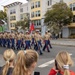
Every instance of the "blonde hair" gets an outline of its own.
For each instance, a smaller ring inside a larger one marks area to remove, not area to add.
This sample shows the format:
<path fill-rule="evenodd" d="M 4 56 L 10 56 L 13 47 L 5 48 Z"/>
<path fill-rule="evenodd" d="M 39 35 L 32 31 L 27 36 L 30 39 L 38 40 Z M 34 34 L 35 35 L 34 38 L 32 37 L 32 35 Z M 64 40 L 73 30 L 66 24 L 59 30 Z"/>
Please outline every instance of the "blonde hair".
<path fill-rule="evenodd" d="M 73 64 L 73 62 L 68 52 L 64 51 L 60 52 L 57 54 L 55 61 L 56 60 L 57 61 L 57 65 L 59 70 L 63 70 L 64 71 L 64 75 L 70 75 L 70 73 L 68 69 L 64 69 L 63 66 L 66 65 L 72 66 Z"/>
<path fill-rule="evenodd" d="M 9 50 L 5 50 L 4 54 L 3 52 L 3 57 L 6 62 L 6 63 L 3 68 L 2 73 L 2 75 L 7 75 L 8 70 L 10 65 L 10 62 L 13 62 L 15 58 L 16 55 L 15 54 L 13 50 L 11 49 L 7 49 Z"/>
<path fill-rule="evenodd" d="M 13 73 L 12 75 L 28 75 L 28 69 L 31 65 L 32 63 L 37 62 L 38 58 L 38 53 L 36 51 L 32 50 L 26 50 L 25 52 L 22 50 L 20 50 L 17 55 L 17 57 L 16 64 L 14 68 Z"/>

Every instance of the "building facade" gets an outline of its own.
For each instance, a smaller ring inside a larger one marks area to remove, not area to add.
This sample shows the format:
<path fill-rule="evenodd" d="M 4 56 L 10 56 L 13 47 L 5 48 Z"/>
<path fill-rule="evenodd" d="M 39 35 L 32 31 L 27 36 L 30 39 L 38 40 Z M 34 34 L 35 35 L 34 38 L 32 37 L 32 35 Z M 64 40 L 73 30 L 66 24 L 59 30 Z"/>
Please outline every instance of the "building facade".
<path fill-rule="evenodd" d="M 28 4 L 26 4 L 28 3 L 24 4 L 20 2 L 16 2 L 9 4 L 5 6 L 4 5 L 4 9 L 8 8 L 7 9 L 6 11 L 8 20 L 9 30 L 14 30 L 15 28 L 15 26 L 16 22 L 21 20 L 25 18 L 25 17 L 28 12 Z"/>
<path fill-rule="evenodd" d="M 27 0 L 28 2 L 28 6 L 30 14 L 30 18 L 32 22 L 33 21 L 36 29 L 39 29 L 42 33 L 43 35 L 47 29 L 47 27 L 45 23 L 44 24 L 44 20 L 45 16 L 44 16 L 47 10 L 50 10 L 52 6 L 53 5 L 58 2 L 63 1 L 66 3 L 67 3 L 68 6 L 68 4 L 71 0 Z"/>
<path fill-rule="evenodd" d="M 65 27 L 63 27 L 63 37 L 65 38 L 70 37 L 75 35 L 75 1 L 73 0 L 68 3 L 70 4 L 68 4 L 70 8 L 73 13 L 73 19 L 71 24 Z"/>
<path fill-rule="evenodd" d="M 45 23 L 44 22 L 45 15 L 46 11 L 51 9 L 52 5 L 58 2 L 60 2 L 60 0 L 26 0 L 29 2 L 24 4 L 20 2 L 15 2 L 11 4 L 4 6 L 7 7 L 7 11 L 8 19 L 9 29 L 11 30 L 15 29 L 15 25 L 16 21 L 20 21 L 20 20 L 24 19 L 24 17 L 28 16 L 29 13 L 29 17 L 31 21 L 32 23 L 33 21 L 35 29 L 39 29 L 42 33 L 43 35 L 47 29 L 47 27 Z M 72 1 L 70 0 L 65 0 L 67 1 L 63 0 L 61 0 L 67 3 L 67 5 L 69 1 Z"/>

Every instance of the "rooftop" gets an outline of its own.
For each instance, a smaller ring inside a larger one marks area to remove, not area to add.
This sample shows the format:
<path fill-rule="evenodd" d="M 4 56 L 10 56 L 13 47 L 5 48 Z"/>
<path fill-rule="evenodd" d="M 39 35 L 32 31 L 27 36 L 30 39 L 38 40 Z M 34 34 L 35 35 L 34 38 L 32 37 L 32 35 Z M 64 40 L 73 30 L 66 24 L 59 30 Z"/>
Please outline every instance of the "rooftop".
<path fill-rule="evenodd" d="M 20 2 L 13 2 L 13 3 L 6 5 L 3 7 L 8 7 L 15 6 L 20 4 L 20 5 L 24 3 Z"/>

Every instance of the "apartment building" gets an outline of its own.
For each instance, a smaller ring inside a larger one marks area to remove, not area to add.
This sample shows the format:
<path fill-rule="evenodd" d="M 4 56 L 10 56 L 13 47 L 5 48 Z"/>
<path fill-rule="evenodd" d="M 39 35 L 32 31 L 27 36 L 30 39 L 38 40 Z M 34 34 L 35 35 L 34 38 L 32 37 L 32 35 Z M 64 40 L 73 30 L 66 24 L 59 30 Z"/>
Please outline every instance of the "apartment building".
<path fill-rule="evenodd" d="M 14 30 L 15 28 L 15 24 L 16 22 L 21 20 L 25 18 L 25 17 L 28 12 L 28 4 L 26 4 L 28 3 L 24 4 L 20 2 L 15 2 L 10 4 L 9 4 L 5 6 L 4 5 L 5 12 L 6 10 L 8 20 L 9 30 Z"/>
<path fill-rule="evenodd" d="M 75 35 L 75 1 L 73 0 L 68 3 L 68 4 L 70 8 L 73 13 L 73 19 L 71 24 L 65 27 L 63 27 L 63 37 L 67 38 L 68 37 Z"/>
<path fill-rule="evenodd" d="M 16 2 L 6 5 L 5 7 L 7 8 L 8 22 L 10 31 L 11 30 L 15 29 L 15 25 L 16 21 L 22 20 L 23 18 L 29 15 L 31 22 L 35 23 L 34 24 L 35 29 L 38 29 L 44 34 L 47 29 L 47 27 L 45 23 L 44 24 L 44 20 L 45 16 L 44 16 L 46 12 L 46 11 L 51 9 L 52 5 L 60 1 L 63 1 L 67 3 L 67 5 L 69 1 L 72 1 L 70 0 L 65 0 L 67 1 L 63 0 L 26 0 L 29 2 L 24 4 L 20 2 Z"/>
<path fill-rule="evenodd" d="M 32 22 L 33 21 L 36 29 L 38 29 L 44 34 L 47 29 L 47 27 L 45 23 L 44 24 L 44 20 L 45 16 L 44 16 L 47 10 L 50 10 L 52 6 L 53 5 L 58 2 L 63 1 L 67 3 L 67 4 L 72 0 L 27 0 L 28 2 L 28 6 L 30 14 L 30 18 Z"/>

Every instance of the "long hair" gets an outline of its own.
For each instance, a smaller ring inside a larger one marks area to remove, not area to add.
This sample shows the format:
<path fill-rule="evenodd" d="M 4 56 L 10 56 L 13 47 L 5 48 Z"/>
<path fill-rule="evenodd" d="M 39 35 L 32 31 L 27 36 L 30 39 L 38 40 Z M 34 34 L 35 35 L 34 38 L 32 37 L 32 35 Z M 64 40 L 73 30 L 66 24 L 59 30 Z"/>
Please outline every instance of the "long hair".
<path fill-rule="evenodd" d="M 64 51 L 60 52 L 57 54 L 55 61 L 56 60 L 58 65 L 57 66 L 59 70 L 63 70 L 64 71 L 64 75 L 70 75 L 70 73 L 68 69 L 64 69 L 63 66 L 66 65 L 72 66 L 73 64 L 73 62 L 68 52 Z"/>
<path fill-rule="evenodd" d="M 5 59 L 6 63 L 3 68 L 2 73 L 2 75 L 7 75 L 8 70 L 10 65 L 10 62 L 13 62 L 15 58 L 16 55 L 15 54 L 13 50 L 12 49 L 8 49 L 7 51 L 6 49 L 3 55 L 4 61 Z"/>
<path fill-rule="evenodd" d="M 36 51 L 32 50 L 26 50 L 24 53 L 24 50 L 20 50 L 17 55 L 17 57 L 16 64 L 14 68 L 13 73 L 12 75 L 28 75 L 28 68 L 35 62 L 37 62 L 38 58 L 38 53 Z"/>

